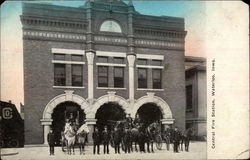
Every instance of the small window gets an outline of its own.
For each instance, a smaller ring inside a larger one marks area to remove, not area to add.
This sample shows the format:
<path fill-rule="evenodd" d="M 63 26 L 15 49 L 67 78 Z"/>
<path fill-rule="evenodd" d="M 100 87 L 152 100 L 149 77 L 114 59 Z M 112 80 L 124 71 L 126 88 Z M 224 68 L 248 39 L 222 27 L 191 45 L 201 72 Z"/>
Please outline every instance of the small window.
<path fill-rule="evenodd" d="M 147 69 L 142 68 L 138 68 L 138 88 L 147 88 Z"/>
<path fill-rule="evenodd" d="M 83 70 L 82 67 L 84 66 L 80 65 L 74 65 L 76 64 L 72 65 L 72 86 L 83 86 L 83 72 L 82 74 Z"/>
<path fill-rule="evenodd" d="M 82 61 L 83 60 L 83 56 L 81 55 L 71 55 L 71 60 L 74 61 Z"/>
<path fill-rule="evenodd" d="M 162 65 L 162 61 L 160 60 L 152 60 L 151 65 L 157 66 L 161 66 Z"/>
<path fill-rule="evenodd" d="M 106 57 L 98 56 L 98 62 L 107 63 L 108 61 L 108 57 Z"/>
<path fill-rule="evenodd" d="M 98 66 L 98 87 L 108 87 L 108 67 L 106 66 Z"/>
<path fill-rule="evenodd" d="M 188 110 L 192 109 L 192 101 L 193 95 L 192 94 L 193 90 L 192 89 L 192 85 L 188 85 L 187 87 L 186 85 L 186 110 Z"/>
<path fill-rule="evenodd" d="M 161 89 L 162 87 L 162 80 L 161 82 L 162 78 L 162 70 L 158 69 L 153 69 L 152 72 L 153 76 L 152 74 L 153 80 L 153 89 Z"/>
<path fill-rule="evenodd" d="M 54 60 L 65 60 L 65 54 L 54 54 Z"/>
<path fill-rule="evenodd" d="M 147 65 L 147 59 L 137 59 L 137 64 L 140 65 Z"/>
<path fill-rule="evenodd" d="M 65 68 L 65 64 L 54 64 L 54 85 L 57 86 L 65 86 L 66 82 L 66 75 Z"/>
<path fill-rule="evenodd" d="M 125 87 L 124 86 L 124 68 L 120 67 L 114 67 L 114 87 L 121 88 Z"/>
<path fill-rule="evenodd" d="M 124 62 L 124 58 L 119 58 L 115 57 L 114 59 L 114 63 L 119 64 L 123 64 Z"/>

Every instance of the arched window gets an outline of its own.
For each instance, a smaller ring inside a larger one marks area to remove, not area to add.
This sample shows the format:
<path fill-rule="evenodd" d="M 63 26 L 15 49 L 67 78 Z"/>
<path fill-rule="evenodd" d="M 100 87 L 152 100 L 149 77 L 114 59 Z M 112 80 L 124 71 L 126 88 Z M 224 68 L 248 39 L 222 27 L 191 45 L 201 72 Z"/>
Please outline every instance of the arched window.
<path fill-rule="evenodd" d="M 113 32 L 121 33 L 122 31 L 120 25 L 116 22 L 112 20 L 107 20 L 103 22 L 100 28 L 100 31 Z"/>

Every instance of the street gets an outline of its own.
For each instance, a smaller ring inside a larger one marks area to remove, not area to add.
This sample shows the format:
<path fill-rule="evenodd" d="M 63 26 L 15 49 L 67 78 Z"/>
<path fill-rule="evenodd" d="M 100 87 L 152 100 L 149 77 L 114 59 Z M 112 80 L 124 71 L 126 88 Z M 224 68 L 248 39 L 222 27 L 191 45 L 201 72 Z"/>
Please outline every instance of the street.
<path fill-rule="evenodd" d="M 49 148 L 44 146 L 39 146 L 20 148 L 6 148 L 2 149 L 1 154 L 2 152 L 2 160 L 46 160 L 51 159 L 55 160 L 82 159 L 137 159 L 135 160 L 142 159 L 206 159 L 206 142 L 191 142 L 190 145 L 189 152 L 181 151 L 178 153 L 173 153 L 173 149 L 171 145 L 170 150 L 171 151 L 166 151 L 166 145 L 164 144 L 163 143 L 162 150 L 157 150 L 155 146 L 154 149 L 155 153 L 144 153 L 134 152 L 129 154 L 125 154 L 122 150 L 120 154 L 114 154 L 114 148 L 110 147 L 110 154 L 106 155 L 103 154 L 103 149 L 101 144 L 100 151 L 100 155 L 93 155 L 93 147 L 91 146 L 86 146 L 85 149 L 85 155 L 79 155 L 79 150 L 77 146 L 75 149 L 75 155 L 67 155 L 66 153 L 62 152 L 61 147 L 56 147 L 55 150 L 55 155 L 50 157 L 49 152 Z"/>

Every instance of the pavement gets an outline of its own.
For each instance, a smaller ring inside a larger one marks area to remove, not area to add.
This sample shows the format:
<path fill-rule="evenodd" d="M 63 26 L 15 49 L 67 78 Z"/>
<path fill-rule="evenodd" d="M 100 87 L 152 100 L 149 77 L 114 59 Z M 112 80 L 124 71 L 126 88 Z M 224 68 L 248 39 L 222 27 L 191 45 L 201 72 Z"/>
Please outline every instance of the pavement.
<path fill-rule="evenodd" d="M 137 160 L 142 159 L 206 159 L 206 142 L 191 142 L 190 145 L 189 152 L 181 151 L 178 153 L 174 153 L 173 151 L 173 147 L 171 146 L 169 151 L 166 150 L 166 146 L 164 143 L 161 150 L 157 150 L 155 146 L 154 148 L 155 152 L 153 153 L 142 153 L 134 152 L 129 154 L 125 154 L 122 150 L 120 154 L 114 154 L 114 147 L 113 149 L 110 145 L 110 154 L 103 154 L 103 149 L 101 144 L 100 151 L 100 155 L 94 155 L 93 152 L 93 147 L 91 146 L 86 146 L 85 149 L 85 154 L 81 156 L 78 147 L 75 148 L 75 154 L 73 155 L 69 155 L 64 152 L 62 152 L 61 147 L 55 147 L 55 155 L 50 157 L 49 152 L 49 148 L 47 147 L 42 146 L 38 146 L 19 148 L 2 148 L 1 151 L 1 155 L 2 160 L 58 160 L 67 160 L 74 159 L 72 160 L 85 159 L 98 159 L 102 160 L 107 159 L 124 159 L 128 160 L 133 159 Z"/>

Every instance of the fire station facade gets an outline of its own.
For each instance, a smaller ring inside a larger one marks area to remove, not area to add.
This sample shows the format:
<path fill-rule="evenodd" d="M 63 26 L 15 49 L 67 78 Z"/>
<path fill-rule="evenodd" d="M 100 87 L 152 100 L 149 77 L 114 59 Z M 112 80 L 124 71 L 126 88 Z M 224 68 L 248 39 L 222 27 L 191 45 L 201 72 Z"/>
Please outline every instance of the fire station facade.
<path fill-rule="evenodd" d="M 135 9 L 132 2 L 125 3 L 121 1 L 87 1 L 82 7 L 69 7 L 46 4 L 36 4 L 24 3 L 21 18 L 23 30 L 24 76 L 25 130 L 25 144 L 38 144 L 47 143 L 46 138 L 50 128 L 57 129 L 62 127 L 65 118 L 72 118 L 79 124 L 86 122 L 92 132 L 95 125 L 101 124 L 105 119 L 104 114 L 113 117 L 109 113 L 109 107 L 119 106 L 125 114 L 129 113 L 134 119 L 141 108 L 147 109 L 151 112 L 150 108 L 157 108 L 161 114 L 158 120 L 165 126 L 173 125 L 185 130 L 185 77 L 184 54 L 184 41 L 186 33 L 184 26 L 184 19 L 164 16 L 159 17 L 139 14 Z"/>

